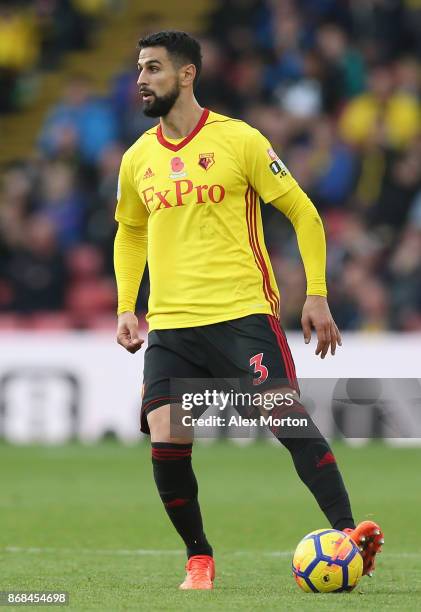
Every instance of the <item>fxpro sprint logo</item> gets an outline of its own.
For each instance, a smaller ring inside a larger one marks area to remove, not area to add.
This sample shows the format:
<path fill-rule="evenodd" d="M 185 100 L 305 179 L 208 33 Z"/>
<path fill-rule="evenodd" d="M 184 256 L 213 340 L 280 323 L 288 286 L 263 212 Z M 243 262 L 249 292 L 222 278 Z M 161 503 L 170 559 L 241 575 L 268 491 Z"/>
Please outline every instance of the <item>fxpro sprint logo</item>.
<path fill-rule="evenodd" d="M 207 203 L 218 204 L 224 200 L 226 192 L 224 187 L 220 184 L 206 185 L 208 184 L 195 185 L 190 179 L 182 179 L 180 180 L 174 180 L 172 188 L 163 190 L 156 190 L 155 186 L 148 187 L 142 191 L 143 201 L 149 212 L 154 212 L 192 204 L 198 205 Z"/>

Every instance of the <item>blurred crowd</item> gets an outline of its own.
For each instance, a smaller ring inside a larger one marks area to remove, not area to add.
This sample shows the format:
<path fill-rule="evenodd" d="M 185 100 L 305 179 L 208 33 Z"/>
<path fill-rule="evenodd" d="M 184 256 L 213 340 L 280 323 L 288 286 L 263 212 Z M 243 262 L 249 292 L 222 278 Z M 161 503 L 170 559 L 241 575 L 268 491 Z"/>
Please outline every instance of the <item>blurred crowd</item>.
<path fill-rule="evenodd" d="M 0 0 L 0 114 L 4 114 L 24 108 L 33 102 L 42 83 L 39 78 L 43 71 L 58 68 L 65 54 L 71 51 L 86 49 L 95 44 L 95 34 L 106 10 L 110 5 L 119 0 Z"/>
<path fill-rule="evenodd" d="M 196 94 L 200 103 L 216 111 L 242 118 L 264 133 L 322 214 L 328 241 L 328 275 L 330 307 L 341 330 L 421 330 L 421 141 L 420 118 L 421 0 L 219 0 L 209 17 L 207 30 L 200 35 L 205 63 Z M 110 84 L 108 98 L 98 98 L 87 75 L 72 74 L 60 102 L 51 110 L 40 132 L 37 153 L 8 165 L 2 172 L 0 188 L 0 325 L 11 326 L 17 313 L 29 319 L 32 326 L 55 325 L 82 328 L 100 326 L 112 317 L 116 301 L 112 267 L 113 219 L 118 170 L 122 152 L 152 123 L 140 111 L 134 56 Z M 267 243 L 282 294 L 282 323 L 288 329 L 298 328 L 305 291 L 305 280 L 292 228 L 279 212 L 269 206 L 262 206 Z M 100 0 L 40 0 L 21 4 L 20 10 L 60 20 L 58 7 L 91 17 L 86 5 L 100 6 Z M 51 44 L 70 44 L 56 34 L 32 53 L 31 62 L 49 61 Z M 0 4 L 0 41 L 3 30 L 11 27 L 8 2 Z M 148 283 L 145 277 L 138 302 L 139 310 L 146 310 Z M 0 42 L 0 73 L 3 77 L 4 51 Z"/>

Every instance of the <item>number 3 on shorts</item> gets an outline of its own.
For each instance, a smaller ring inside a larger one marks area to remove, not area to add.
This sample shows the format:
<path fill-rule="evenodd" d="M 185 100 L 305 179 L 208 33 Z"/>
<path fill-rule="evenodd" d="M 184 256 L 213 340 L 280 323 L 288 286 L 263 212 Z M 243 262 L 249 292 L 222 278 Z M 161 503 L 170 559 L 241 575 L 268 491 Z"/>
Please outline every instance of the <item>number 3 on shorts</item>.
<path fill-rule="evenodd" d="M 260 353 L 253 356 L 250 360 L 250 366 L 254 366 L 254 374 L 259 374 L 259 376 L 253 379 L 253 385 L 258 385 L 262 383 L 267 379 L 268 375 L 268 368 L 262 364 L 263 354 L 264 353 Z"/>

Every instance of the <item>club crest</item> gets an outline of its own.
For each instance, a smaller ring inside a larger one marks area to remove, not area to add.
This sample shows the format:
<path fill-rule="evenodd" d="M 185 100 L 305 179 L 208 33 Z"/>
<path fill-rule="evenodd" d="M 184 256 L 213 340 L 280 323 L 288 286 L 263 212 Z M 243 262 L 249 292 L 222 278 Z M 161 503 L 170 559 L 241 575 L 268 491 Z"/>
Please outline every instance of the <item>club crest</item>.
<path fill-rule="evenodd" d="M 215 164 L 214 153 L 206 153 L 202 154 L 199 154 L 199 158 L 198 162 L 201 167 L 205 170 L 209 170 L 209 168 Z"/>

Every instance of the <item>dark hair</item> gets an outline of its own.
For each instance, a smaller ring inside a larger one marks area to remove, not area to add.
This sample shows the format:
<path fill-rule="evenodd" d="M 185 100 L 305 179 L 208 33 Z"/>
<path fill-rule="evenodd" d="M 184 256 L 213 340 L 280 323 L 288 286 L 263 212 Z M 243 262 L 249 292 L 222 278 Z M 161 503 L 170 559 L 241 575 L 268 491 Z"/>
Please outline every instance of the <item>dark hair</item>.
<path fill-rule="evenodd" d="M 148 35 L 139 40 L 139 48 L 142 49 L 148 47 L 162 47 L 166 48 L 167 52 L 171 56 L 181 65 L 185 63 L 191 63 L 195 65 L 196 69 L 196 74 L 194 84 L 195 86 L 200 75 L 202 64 L 202 58 L 200 45 L 195 39 L 185 32 L 171 30 L 169 31 L 162 31 Z"/>

